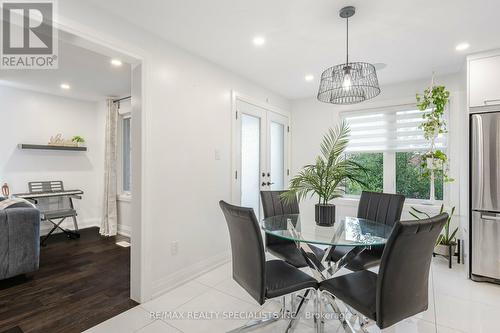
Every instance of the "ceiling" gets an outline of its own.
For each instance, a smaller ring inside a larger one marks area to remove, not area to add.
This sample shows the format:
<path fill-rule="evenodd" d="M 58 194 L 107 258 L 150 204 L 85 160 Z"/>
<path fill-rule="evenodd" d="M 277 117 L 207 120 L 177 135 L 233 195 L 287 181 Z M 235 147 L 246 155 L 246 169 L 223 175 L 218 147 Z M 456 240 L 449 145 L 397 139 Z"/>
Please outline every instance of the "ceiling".
<path fill-rule="evenodd" d="M 500 47 L 500 21 L 497 16 L 500 11 L 500 0 L 429 0 L 409 1 L 393 0 L 345 1 L 323 0 L 196 0 L 90 0 L 96 5 L 175 44 L 252 80 L 289 98 L 300 98 L 316 94 L 319 76 L 325 68 L 345 61 L 345 21 L 338 17 L 338 10 L 345 5 L 355 5 L 358 13 L 350 20 L 350 52 L 352 60 L 387 64 L 386 68 L 379 71 L 379 80 L 382 85 L 429 77 L 434 70 L 438 75 L 458 72 L 463 65 L 466 54 Z M 252 40 L 255 35 L 265 36 L 267 44 L 258 48 L 253 45 Z M 471 48 L 464 52 L 457 52 L 454 46 L 463 41 L 470 42 Z M 305 74 L 314 74 L 314 80 L 308 83 L 304 80 Z"/>
<path fill-rule="evenodd" d="M 102 100 L 108 96 L 121 97 L 130 95 L 131 87 L 131 66 L 124 62 L 121 67 L 112 67 L 109 61 L 113 58 L 126 59 L 118 54 L 94 45 L 68 33 L 59 32 L 59 42 L 58 47 L 59 65 L 58 69 L 52 70 L 0 70 L 0 84 L 46 93 L 84 100 L 93 101 Z M 64 90 L 59 87 L 63 82 L 70 85 L 72 89 Z M 99 50 L 99 53 L 93 50 Z"/>

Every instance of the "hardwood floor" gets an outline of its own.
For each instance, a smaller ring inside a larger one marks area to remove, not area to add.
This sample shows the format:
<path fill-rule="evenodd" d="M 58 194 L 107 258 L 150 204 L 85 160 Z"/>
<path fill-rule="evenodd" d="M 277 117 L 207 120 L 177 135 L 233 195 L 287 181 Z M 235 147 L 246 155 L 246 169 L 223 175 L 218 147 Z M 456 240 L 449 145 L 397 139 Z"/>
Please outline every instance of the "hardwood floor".
<path fill-rule="evenodd" d="M 101 238 L 98 233 L 98 228 L 81 229 L 81 238 L 76 240 L 68 240 L 62 234 L 49 239 L 47 246 L 41 248 L 40 270 L 26 277 L 17 277 L 0 282 L 0 332 L 19 326 L 25 332 L 63 333 L 81 332 L 97 324 L 137 305 L 137 303 L 129 299 L 130 277 L 130 249 L 117 246 L 114 238 Z"/>

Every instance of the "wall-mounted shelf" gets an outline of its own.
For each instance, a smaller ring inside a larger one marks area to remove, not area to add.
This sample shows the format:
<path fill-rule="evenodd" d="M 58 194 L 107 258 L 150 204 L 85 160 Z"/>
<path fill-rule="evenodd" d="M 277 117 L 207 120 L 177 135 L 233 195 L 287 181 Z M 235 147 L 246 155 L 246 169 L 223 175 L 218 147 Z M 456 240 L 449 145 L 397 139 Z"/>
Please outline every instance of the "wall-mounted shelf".
<path fill-rule="evenodd" d="M 19 143 L 18 148 L 24 150 L 47 150 L 68 151 L 87 151 L 87 147 L 82 147 L 62 146 L 46 145 L 26 144 L 20 144 Z"/>

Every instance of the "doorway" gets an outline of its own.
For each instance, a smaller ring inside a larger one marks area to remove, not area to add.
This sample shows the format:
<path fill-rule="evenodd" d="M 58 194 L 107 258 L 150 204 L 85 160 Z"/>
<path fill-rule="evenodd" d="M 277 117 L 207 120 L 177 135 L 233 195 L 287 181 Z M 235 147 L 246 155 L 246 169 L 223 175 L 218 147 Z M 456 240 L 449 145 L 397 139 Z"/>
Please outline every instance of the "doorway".
<path fill-rule="evenodd" d="M 258 220 L 262 215 L 262 209 L 260 199 L 260 190 L 283 190 L 287 186 L 289 174 L 289 114 L 280 110 L 272 109 L 240 97 L 236 96 L 234 100 L 233 143 L 233 192 L 232 199 L 235 204 L 253 208 Z"/>

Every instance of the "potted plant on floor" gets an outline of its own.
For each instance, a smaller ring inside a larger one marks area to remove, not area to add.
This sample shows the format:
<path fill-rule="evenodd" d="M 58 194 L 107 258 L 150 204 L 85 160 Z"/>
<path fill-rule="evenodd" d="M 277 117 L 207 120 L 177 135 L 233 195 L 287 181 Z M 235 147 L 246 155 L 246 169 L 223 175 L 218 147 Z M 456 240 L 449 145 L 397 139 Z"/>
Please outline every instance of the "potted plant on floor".
<path fill-rule="evenodd" d="M 455 211 L 455 207 L 452 208 L 447 221 L 444 226 L 443 231 L 439 236 L 437 240 L 434 252 L 436 254 L 442 255 L 446 257 L 452 256 L 455 252 L 457 243 L 456 240 L 456 235 L 458 231 L 458 227 L 456 228 L 450 233 L 450 227 L 452 218 Z M 430 215 L 411 206 L 410 213 L 414 218 L 420 219 L 423 217 L 430 218 Z M 440 214 L 444 212 L 444 205 L 441 205 Z"/>
<path fill-rule="evenodd" d="M 366 173 L 366 169 L 362 166 L 346 157 L 345 153 L 348 143 L 348 138 L 350 130 L 346 122 L 343 122 L 336 127 L 331 129 L 323 138 L 321 145 L 321 155 L 317 156 L 315 164 L 308 165 L 304 166 L 300 172 L 290 180 L 289 191 L 285 192 L 282 196 L 285 201 L 292 201 L 295 197 L 300 201 L 306 197 L 316 195 L 319 201 L 315 206 L 315 220 L 318 225 L 332 226 L 335 221 L 335 206 L 330 202 L 334 199 L 340 197 L 344 194 L 344 189 L 345 181 L 350 181 L 358 183 L 363 186 L 367 186 L 362 180 L 362 176 Z"/>

